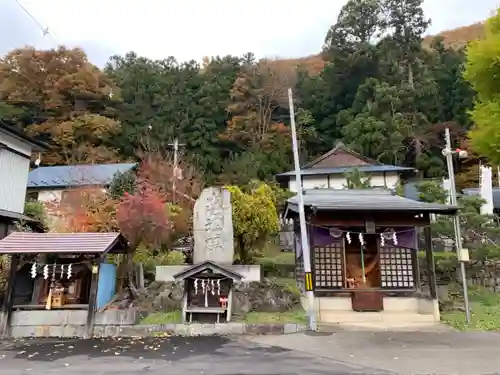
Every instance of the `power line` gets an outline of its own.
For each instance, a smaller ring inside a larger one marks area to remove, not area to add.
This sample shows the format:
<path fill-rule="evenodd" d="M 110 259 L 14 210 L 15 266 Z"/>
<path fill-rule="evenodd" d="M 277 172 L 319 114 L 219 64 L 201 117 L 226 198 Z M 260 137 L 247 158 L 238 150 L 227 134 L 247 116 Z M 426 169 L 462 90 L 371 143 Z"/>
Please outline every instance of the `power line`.
<path fill-rule="evenodd" d="M 54 36 L 54 33 L 50 31 L 48 26 L 44 27 L 41 22 L 39 22 L 37 18 L 18 0 L 14 0 L 19 7 L 23 10 L 25 14 L 27 14 L 38 27 L 42 32 L 43 36 L 47 36 L 50 37 L 55 44 L 58 44 Z"/>

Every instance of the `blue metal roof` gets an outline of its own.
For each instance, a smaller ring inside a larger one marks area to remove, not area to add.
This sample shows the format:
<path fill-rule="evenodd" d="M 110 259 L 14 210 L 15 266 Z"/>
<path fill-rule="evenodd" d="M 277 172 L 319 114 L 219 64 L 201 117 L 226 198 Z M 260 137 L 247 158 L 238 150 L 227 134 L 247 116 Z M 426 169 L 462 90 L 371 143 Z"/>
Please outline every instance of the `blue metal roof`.
<path fill-rule="evenodd" d="M 122 163 L 120 164 L 104 164 L 86 165 L 41 167 L 29 171 L 27 189 L 33 189 L 60 188 L 94 185 L 109 185 L 116 173 L 123 173 L 135 167 L 136 163 Z"/>
<path fill-rule="evenodd" d="M 368 173 L 385 172 L 396 172 L 411 171 L 415 168 L 397 166 L 389 165 L 383 165 L 370 165 L 348 166 L 339 167 L 331 168 L 309 168 L 301 170 L 301 175 L 305 176 L 310 175 L 324 175 L 339 174 L 343 174 L 357 168 L 360 172 Z M 294 176 L 296 171 L 290 171 L 276 175 L 277 177 L 286 176 Z"/>

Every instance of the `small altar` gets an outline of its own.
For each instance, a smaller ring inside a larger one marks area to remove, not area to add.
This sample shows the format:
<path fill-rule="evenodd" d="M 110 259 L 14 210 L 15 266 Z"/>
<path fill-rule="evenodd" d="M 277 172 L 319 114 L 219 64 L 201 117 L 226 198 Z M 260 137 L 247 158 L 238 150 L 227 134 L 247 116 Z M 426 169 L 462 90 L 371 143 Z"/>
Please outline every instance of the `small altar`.
<path fill-rule="evenodd" d="M 220 323 L 221 319 L 226 322 L 231 321 L 233 284 L 242 280 L 242 275 L 234 272 L 222 266 L 206 260 L 205 262 L 189 267 L 173 276 L 174 280 L 184 282 L 184 291 L 182 315 L 184 322 L 203 321 L 211 321 L 213 316 L 216 323 Z"/>

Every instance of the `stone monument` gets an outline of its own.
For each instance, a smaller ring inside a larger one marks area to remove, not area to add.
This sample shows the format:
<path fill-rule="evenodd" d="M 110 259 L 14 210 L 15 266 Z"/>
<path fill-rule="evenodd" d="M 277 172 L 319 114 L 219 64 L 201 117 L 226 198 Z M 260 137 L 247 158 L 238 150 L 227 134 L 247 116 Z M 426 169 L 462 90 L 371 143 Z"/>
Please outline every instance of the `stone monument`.
<path fill-rule="evenodd" d="M 203 190 L 194 207 L 193 228 L 194 245 L 193 254 L 193 263 L 197 264 L 209 261 L 222 265 L 232 265 L 234 256 L 234 247 L 232 215 L 231 194 L 228 190 L 221 187 L 210 187 Z"/>
<path fill-rule="evenodd" d="M 262 276 L 261 272 L 260 265 L 233 265 L 234 255 L 234 244 L 232 215 L 231 194 L 228 190 L 221 187 L 211 187 L 204 189 L 194 205 L 193 220 L 193 234 L 194 246 L 192 255 L 193 265 L 156 266 L 156 270 L 155 281 L 170 282 L 174 281 L 174 276 L 194 266 L 200 265 L 208 261 L 240 275 L 243 277 L 242 282 L 249 282 L 260 281 Z"/>

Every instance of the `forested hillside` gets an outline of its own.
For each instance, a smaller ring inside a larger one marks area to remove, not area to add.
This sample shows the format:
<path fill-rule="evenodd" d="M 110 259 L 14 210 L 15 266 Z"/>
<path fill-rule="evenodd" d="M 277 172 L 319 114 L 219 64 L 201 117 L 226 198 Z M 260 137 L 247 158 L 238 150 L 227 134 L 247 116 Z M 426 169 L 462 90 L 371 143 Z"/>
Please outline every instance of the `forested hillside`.
<path fill-rule="evenodd" d="M 207 57 L 202 63 L 177 61 L 174 57 L 154 61 L 131 52 L 123 56 L 112 56 L 104 70 L 100 70 L 89 62 L 83 50 L 62 48 L 44 51 L 25 48 L 12 51 L 0 61 L 0 122 L 17 127 L 53 146 L 52 151 L 42 157 L 42 165 L 103 162 L 135 159 L 138 151 L 145 148 L 163 150 L 176 138 L 185 145 L 184 157 L 202 169 L 208 181 L 244 183 L 252 179 L 268 179 L 292 166 L 287 90 L 291 86 L 294 90 L 301 149 L 304 159 L 311 158 L 328 150 L 339 141 L 368 157 L 387 163 L 416 167 L 427 177 L 440 176 L 445 172 L 440 152 L 443 145 L 443 129 L 448 126 L 456 140 L 463 138 L 472 125 L 467 112 L 473 107 L 474 92 L 463 77 L 465 51 L 448 37 L 422 41 L 430 22 L 424 17 L 419 0 L 393 1 L 350 0 L 343 8 L 335 24 L 325 31 L 324 52 L 304 69 L 304 61 L 257 61 L 253 55 Z"/>

